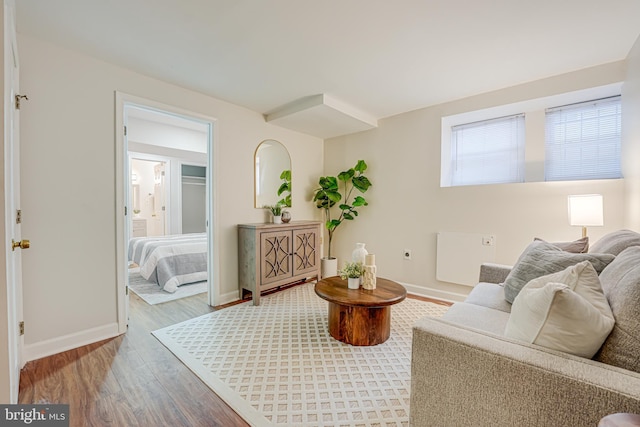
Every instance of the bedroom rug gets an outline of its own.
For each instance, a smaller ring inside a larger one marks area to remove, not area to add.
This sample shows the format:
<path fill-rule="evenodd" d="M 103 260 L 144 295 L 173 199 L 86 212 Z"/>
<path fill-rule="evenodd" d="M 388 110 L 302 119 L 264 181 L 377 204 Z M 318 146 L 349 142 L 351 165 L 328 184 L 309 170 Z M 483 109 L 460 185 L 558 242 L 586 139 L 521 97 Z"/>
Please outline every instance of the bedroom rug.
<path fill-rule="evenodd" d="M 129 270 L 129 289 L 136 294 L 146 302 L 151 305 L 159 304 L 191 296 L 202 293 L 207 292 L 208 288 L 208 282 L 204 281 L 180 286 L 175 293 L 170 293 L 160 289 L 158 284 L 145 280 L 139 273 L 139 268 L 133 268 Z"/>
<path fill-rule="evenodd" d="M 227 308 L 152 332 L 157 338 L 252 426 L 408 426 L 409 410 L 411 343 L 413 322 L 425 316 L 440 317 L 449 307 L 408 298 L 392 307 L 391 336 L 384 344 L 368 347 L 354 347 L 335 340 L 329 334 L 327 326 L 327 302 L 316 296 L 312 282 L 261 298 L 261 306 L 254 306 L 249 302 Z"/>

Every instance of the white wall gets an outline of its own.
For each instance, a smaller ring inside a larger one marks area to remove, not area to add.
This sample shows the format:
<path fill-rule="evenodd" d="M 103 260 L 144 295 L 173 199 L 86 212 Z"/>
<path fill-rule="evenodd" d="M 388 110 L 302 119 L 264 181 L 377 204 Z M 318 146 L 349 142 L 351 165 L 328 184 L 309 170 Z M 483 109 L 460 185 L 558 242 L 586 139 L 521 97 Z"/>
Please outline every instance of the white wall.
<path fill-rule="evenodd" d="M 588 69 L 427 108 L 380 120 L 377 129 L 325 141 L 325 173 L 335 174 L 353 165 L 359 159 L 365 159 L 369 165 L 368 175 L 373 185 L 365 195 L 370 205 L 362 210 L 356 221 L 341 226 L 334 238 L 334 251 L 343 262 L 349 256 L 356 242 L 366 242 L 368 251 L 376 254 L 379 275 L 411 285 L 410 290 L 444 298 L 457 299 L 469 292 L 470 287 L 436 281 L 436 233 L 446 231 L 492 234 L 496 236 L 496 263 L 513 264 L 524 247 L 535 237 L 556 241 L 571 240 L 580 237 L 580 229 L 569 226 L 567 216 L 567 194 L 598 193 L 605 195 L 605 227 L 590 227 L 589 234 L 594 242 L 606 232 L 623 227 L 624 180 L 613 180 L 570 182 L 537 182 L 513 184 L 440 188 L 441 117 L 622 81 L 624 77 L 624 61 Z M 402 255 L 405 248 L 412 250 L 412 261 L 403 260 Z"/>
<path fill-rule="evenodd" d="M 207 133 L 203 131 L 199 131 L 169 124 L 146 120 L 135 117 L 129 117 L 127 129 L 128 140 L 163 147 L 202 153 L 207 153 Z"/>
<path fill-rule="evenodd" d="M 623 104 L 622 108 L 623 120 L 623 148 L 624 152 L 622 168 L 625 179 L 626 200 L 627 204 L 625 215 L 625 227 L 640 231 L 640 36 L 631 50 L 627 60 L 627 69 L 626 78 L 623 88 Z"/>
<path fill-rule="evenodd" d="M 22 180 L 24 221 L 23 236 L 32 240 L 32 248 L 24 255 L 24 313 L 27 330 L 25 339 L 27 358 L 39 357 L 83 344 L 111 333 L 117 321 L 116 304 L 115 154 L 115 91 L 153 100 L 217 119 L 215 173 L 219 180 L 213 196 L 217 201 L 218 238 L 220 242 L 220 294 L 228 297 L 237 292 L 237 223 L 264 222 L 267 218 L 265 211 L 253 207 L 253 154 L 258 144 L 265 139 L 278 139 L 288 148 L 292 159 L 294 181 L 292 214 L 294 219 L 318 219 L 316 211 L 307 200 L 322 169 L 322 140 L 267 124 L 261 114 L 126 70 L 33 38 L 18 35 L 22 65 L 21 84 L 30 101 L 23 110 L 21 126 L 23 153 Z"/>

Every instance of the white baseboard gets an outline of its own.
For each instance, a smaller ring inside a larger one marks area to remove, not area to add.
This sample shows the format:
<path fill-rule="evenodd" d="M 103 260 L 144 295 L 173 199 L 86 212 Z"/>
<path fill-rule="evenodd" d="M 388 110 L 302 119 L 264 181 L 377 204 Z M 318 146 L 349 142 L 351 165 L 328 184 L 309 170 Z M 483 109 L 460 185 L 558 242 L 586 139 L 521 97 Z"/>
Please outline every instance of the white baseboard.
<path fill-rule="evenodd" d="M 461 302 L 465 300 L 468 294 L 457 293 L 436 289 L 400 282 L 398 282 L 405 287 L 408 293 L 414 295 L 430 298 L 442 300 L 448 302 Z"/>
<path fill-rule="evenodd" d="M 118 322 L 110 324 L 43 341 L 37 343 L 25 345 L 23 349 L 23 360 L 26 362 L 57 354 L 72 349 L 93 343 L 120 335 L 118 328 Z"/>
<path fill-rule="evenodd" d="M 222 305 L 226 304 L 240 300 L 239 293 L 239 291 L 234 291 L 219 295 L 220 301 L 216 302 L 217 305 Z"/>

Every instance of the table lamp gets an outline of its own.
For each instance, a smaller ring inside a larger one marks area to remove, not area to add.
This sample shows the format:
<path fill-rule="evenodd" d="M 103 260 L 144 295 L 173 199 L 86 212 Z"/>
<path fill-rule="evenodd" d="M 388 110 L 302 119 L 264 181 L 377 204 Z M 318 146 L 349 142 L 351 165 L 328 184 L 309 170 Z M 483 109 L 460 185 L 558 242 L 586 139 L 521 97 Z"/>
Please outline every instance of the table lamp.
<path fill-rule="evenodd" d="M 587 237 L 587 226 L 603 226 L 603 196 L 598 194 L 586 194 L 584 195 L 568 195 L 568 205 L 569 221 L 571 226 L 582 226 L 582 237 Z"/>

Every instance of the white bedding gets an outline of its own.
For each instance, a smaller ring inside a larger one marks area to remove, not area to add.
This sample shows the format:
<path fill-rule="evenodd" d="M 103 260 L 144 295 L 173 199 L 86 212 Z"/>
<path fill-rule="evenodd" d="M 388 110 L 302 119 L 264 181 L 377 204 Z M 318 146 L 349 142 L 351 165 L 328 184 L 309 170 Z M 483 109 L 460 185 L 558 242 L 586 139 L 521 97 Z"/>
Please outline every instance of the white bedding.
<path fill-rule="evenodd" d="M 130 261 L 139 265 L 141 277 L 156 283 L 164 290 L 171 293 L 175 292 L 180 285 L 207 280 L 207 244 L 206 233 L 135 238 L 130 240 L 128 253 Z"/>

